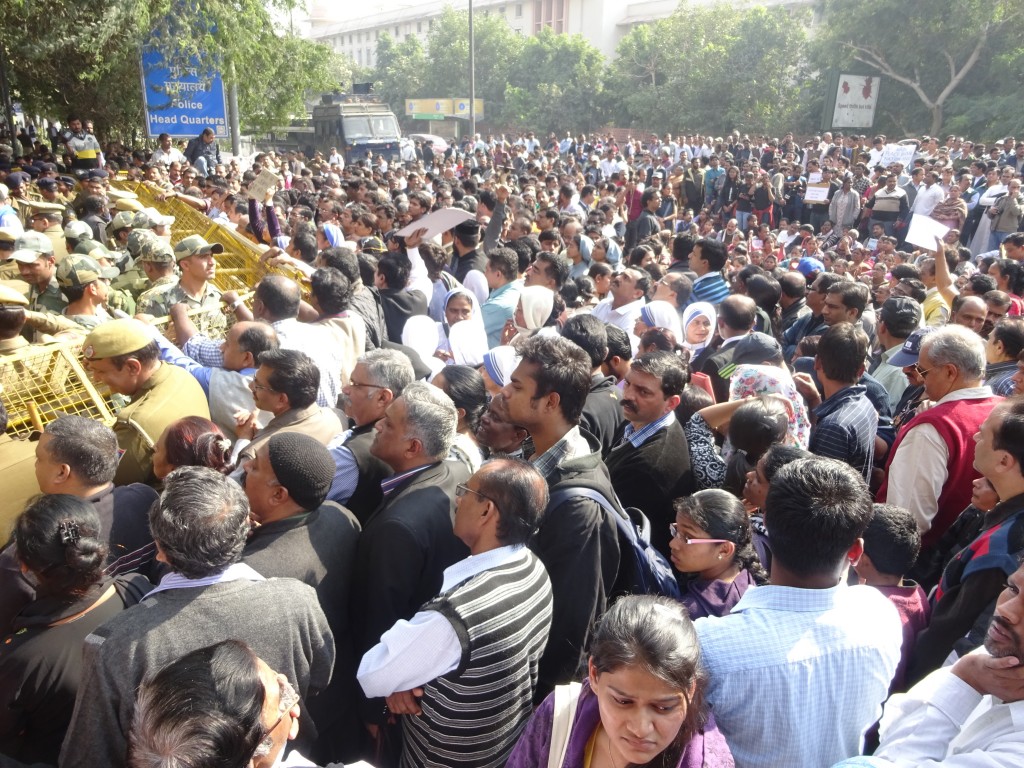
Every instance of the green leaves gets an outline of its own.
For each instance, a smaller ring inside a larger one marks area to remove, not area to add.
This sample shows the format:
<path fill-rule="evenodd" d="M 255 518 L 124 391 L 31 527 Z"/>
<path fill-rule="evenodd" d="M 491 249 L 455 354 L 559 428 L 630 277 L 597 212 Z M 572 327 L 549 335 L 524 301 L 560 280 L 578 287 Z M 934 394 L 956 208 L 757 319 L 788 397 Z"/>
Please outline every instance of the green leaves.
<path fill-rule="evenodd" d="M 220 69 L 227 84 L 233 70 L 237 79 L 243 131 L 286 124 L 290 115 L 304 113 L 303 93 L 339 88 L 337 74 L 351 71 L 326 47 L 276 30 L 269 11 L 286 12 L 297 5 L 293 0 L 33 0 L 6 0 L 0 36 L 10 55 L 14 96 L 28 111 L 63 118 L 72 111 L 94 119 L 101 134 L 130 137 L 143 126 L 139 62 L 142 44 L 154 43 L 169 63 L 183 64 L 199 59 L 201 66 Z"/>

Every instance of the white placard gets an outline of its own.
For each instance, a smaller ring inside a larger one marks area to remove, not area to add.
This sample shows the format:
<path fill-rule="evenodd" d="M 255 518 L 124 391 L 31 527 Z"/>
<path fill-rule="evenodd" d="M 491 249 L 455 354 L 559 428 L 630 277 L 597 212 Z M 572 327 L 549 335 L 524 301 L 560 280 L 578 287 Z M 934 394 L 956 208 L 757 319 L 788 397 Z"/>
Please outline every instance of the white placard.
<path fill-rule="evenodd" d="M 816 184 L 821 183 L 822 179 L 822 174 L 819 170 L 819 172 L 814 172 L 809 174 L 807 178 L 807 184 Z"/>
<path fill-rule="evenodd" d="M 879 164 L 886 168 L 894 162 L 900 162 L 905 169 L 911 166 L 917 149 L 914 145 L 887 144 L 881 153 Z"/>
<path fill-rule="evenodd" d="M 832 122 L 832 128 L 870 128 L 873 124 L 878 97 L 880 78 L 875 76 L 840 74 Z"/>
<path fill-rule="evenodd" d="M 823 202 L 828 200 L 829 185 L 821 186 L 807 187 L 804 197 L 804 202 Z"/>
<path fill-rule="evenodd" d="M 474 214 L 460 208 L 444 208 L 429 214 L 411 223 L 397 232 L 398 236 L 405 237 L 421 229 L 427 229 L 422 239 L 430 239 L 468 220 L 475 218 Z"/>
<path fill-rule="evenodd" d="M 936 246 L 936 238 L 943 238 L 949 231 L 949 227 L 929 217 L 918 214 L 913 214 L 905 239 L 906 242 L 927 250 L 934 250 Z"/>
<path fill-rule="evenodd" d="M 265 200 L 266 194 L 270 188 L 279 186 L 281 182 L 280 178 L 270 170 L 266 169 L 262 169 L 260 173 L 248 186 L 248 193 L 250 197 L 261 202 Z"/>

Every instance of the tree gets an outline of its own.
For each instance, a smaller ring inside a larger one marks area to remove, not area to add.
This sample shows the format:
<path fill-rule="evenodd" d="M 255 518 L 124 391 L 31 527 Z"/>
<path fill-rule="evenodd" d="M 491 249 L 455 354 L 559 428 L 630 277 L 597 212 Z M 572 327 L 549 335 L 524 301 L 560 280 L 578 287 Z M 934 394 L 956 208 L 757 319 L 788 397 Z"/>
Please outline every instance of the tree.
<path fill-rule="evenodd" d="M 411 35 L 398 44 L 387 32 L 382 32 L 377 40 L 376 57 L 376 66 L 371 77 L 375 84 L 376 94 L 389 105 L 396 115 L 405 115 L 404 104 L 406 99 L 430 94 L 423 94 L 423 77 L 428 67 L 426 52 L 417 37 Z"/>
<path fill-rule="evenodd" d="M 138 60 L 144 43 L 157 47 L 168 63 L 222 71 L 226 83 L 237 82 L 242 125 L 254 129 L 285 123 L 290 115 L 305 111 L 303 96 L 308 91 L 333 89 L 332 75 L 340 66 L 330 48 L 275 31 L 270 12 L 291 10 L 296 0 L 27 0 L 7 0 L 0 32 L 0 42 L 8 54 L 14 95 L 31 112 L 63 118 L 71 111 L 91 116 L 103 134 L 129 135 L 143 124 Z"/>
<path fill-rule="evenodd" d="M 614 100 L 613 112 L 621 122 L 661 131 L 723 131 L 739 128 L 766 130 L 788 128 L 791 117 L 800 110 L 793 92 L 799 90 L 803 76 L 804 48 L 803 13 L 792 14 L 779 8 L 738 10 L 725 4 L 695 7 L 682 3 L 670 17 L 651 24 L 637 26 L 620 41 L 616 57 L 609 67 L 606 89 Z"/>
<path fill-rule="evenodd" d="M 920 0 L 909 6 L 899 0 L 825 0 L 816 45 L 816 59 L 831 66 L 861 65 L 887 78 L 880 92 L 880 101 L 889 89 L 890 117 L 908 132 L 926 123 L 929 134 L 937 134 L 943 127 L 947 107 L 954 97 L 974 88 L 979 78 L 984 80 L 996 57 L 1020 47 L 1019 27 L 1024 17 L 1024 6 L 1017 0 L 962 0 L 953 6 L 943 0 Z"/>
<path fill-rule="evenodd" d="M 521 127 L 546 132 L 570 129 L 589 131 L 602 125 L 605 109 L 605 96 L 602 85 L 605 62 L 601 53 L 581 36 L 560 35 L 545 27 L 536 35 L 526 40 L 521 55 L 512 63 L 505 92 L 503 116 L 506 122 L 516 123 Z"/>

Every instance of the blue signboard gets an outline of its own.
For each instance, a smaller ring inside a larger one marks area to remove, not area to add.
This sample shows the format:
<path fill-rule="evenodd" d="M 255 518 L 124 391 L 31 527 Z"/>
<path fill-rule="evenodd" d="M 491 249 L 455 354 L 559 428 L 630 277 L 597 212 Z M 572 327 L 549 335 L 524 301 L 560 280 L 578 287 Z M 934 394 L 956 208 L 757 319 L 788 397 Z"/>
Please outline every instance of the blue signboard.
<path fill-rule="evenodd" d="M 223 82 L 219 73 L 202 72 L 196 67 L 167 67 L 161 53 L 151 49 L 144 49 L 142 56 L 143 88 L 144 104 L 147 116 L 147 135 L 152 138 L 164 132 L 173 137 L 192 138 L 208 127 L 212 128 L 219 139 L 230 136 Z"/>

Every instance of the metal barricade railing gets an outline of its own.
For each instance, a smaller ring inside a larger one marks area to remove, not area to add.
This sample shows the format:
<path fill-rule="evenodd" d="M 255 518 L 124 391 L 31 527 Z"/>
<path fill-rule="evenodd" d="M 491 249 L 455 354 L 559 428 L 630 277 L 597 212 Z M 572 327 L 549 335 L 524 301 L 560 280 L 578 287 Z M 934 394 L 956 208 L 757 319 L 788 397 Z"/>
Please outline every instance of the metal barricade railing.
<path fill-rule="evenodd" d="M 12 353 L 0 356 L 0 382 L 4 386 L 0 396 L 8 415 L 8 434 L 25 437 L 62 415 L 73 414 L 110 423 L 114 417 L 106 396 L 91 381 L 76 356 L 79 350 L 75 346 L 57 343 L 27 346 Z"/>

